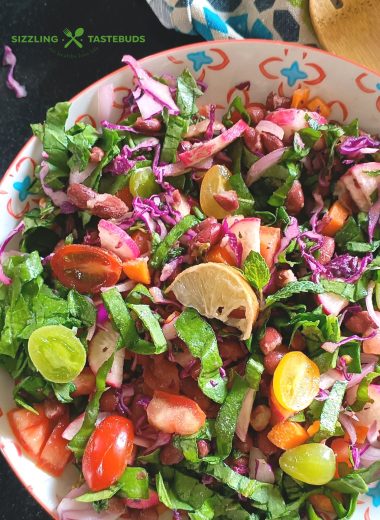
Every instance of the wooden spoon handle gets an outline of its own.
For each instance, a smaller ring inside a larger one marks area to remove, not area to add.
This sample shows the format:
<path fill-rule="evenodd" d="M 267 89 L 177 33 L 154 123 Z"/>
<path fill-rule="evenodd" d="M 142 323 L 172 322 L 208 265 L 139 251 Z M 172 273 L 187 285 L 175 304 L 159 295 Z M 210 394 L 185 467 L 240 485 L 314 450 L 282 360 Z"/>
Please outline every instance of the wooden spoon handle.
<path fill-rule="evenodd" d="M 342 7 L 337 9 L 331 0 L 309 0 L 311 20 L 320 43 L 325 49 L 336 54 L 352 59 L 367 66 L 372 69 L 380 71 L 380 39 L 378 35 L 378 25 L 380 18 L 380 0 L 341 0 Z"/>

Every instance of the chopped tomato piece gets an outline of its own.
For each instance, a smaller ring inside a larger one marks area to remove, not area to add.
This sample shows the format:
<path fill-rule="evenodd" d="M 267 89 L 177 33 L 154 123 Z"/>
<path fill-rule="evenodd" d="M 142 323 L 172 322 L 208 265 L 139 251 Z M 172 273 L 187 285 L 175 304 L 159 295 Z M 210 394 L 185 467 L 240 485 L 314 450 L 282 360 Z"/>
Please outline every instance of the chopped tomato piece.
<path fill-rule="evenodd" d="M 140 254 L 143 255 L 150 252 L 151 246 L 151 242 L 148 233 L 144 231 L 140 230 L 137 230 L 130 233 L 131 238 L 135 241 L 140 251 Z"/>
<path fill-rule="evenodd" d="M 127 465 L 133 450 L 134 434 L 133 424 L 130 420 L 120 416 L 112 415 L 105 418 L 96 428 L 92 434 L 87 444 L 84 454 L 82 464 L 82 469 L 85 480 L 92 491 L 99 491 L 107 488 L 114 484 L 122 475 Z"/>
<path fill-rule="evenodd" d="M 148 266 L 148 257 L 141 257 L 136 259 L 127 261 L 123 263 L 123 270 L 127 277 L 132 280 L 138 282 L 148 285 L 151 283 L 151 278 Z"/>
<path fill-rule="evenodd" d="M 38 411 L 38 415 L 25 409 L 19 408 L 14 409 L 8 412 L 8 420 L 15 437 L 27 453 L 33 458 L 37 458 L 47 441 L 53 429 L 53 425 L 46 417 L 44 413 L 43 405 L 35 405 L 35 409 Z"/>
<path fill-rule="evenodd" d="M 87 245 L 72 244 L 64 246 L 56 251 L 51 261 L 51 266 L 55 277 L 66 287 L 74 288 L 81 293 L 94 293 L 99 292 L 102 287 L 109 287 L 114 285 L 119 279 L 121 272 L 122 265 L 120 260 L 115 254 L 101 248 Z"/>
<path fill-rule="evenodd" d="M 305 87 L 306 88 L 301 88 L 297 89 L 293 92 L 291 104 L 291 108 L 297 108 L 302 109 L 306 107 L 307 102 L 309 98 L 310 90 L 309 88 Z"/>
<path fill-rule="evenodd" d="M 60 476 L 69 461 L 71 457 L 72 453 L 67 446 L 68 441 L 62 438 L 62 434 L 70 422 L 68 415 L 67 413 L 66 416 L 61 418 L 48 439 L 40 455 L 38 462 L 38 466 L 53 476 Z"/>
<path fill-rule="evenodd" d="M 269 403 L 271 412 L 271 416 L 270 425 L 274 425 L 284 421 L 296 413 L 286 409 L 280 405 L 276 398 L 274 394 L 273 388 L 273 384 L 271 384 L 270 389 L 270 394 Z"/>
<path fill-rule="evenodd" d="M 230 250 L 217 244 L 209 249 L 205 256 L 205 261 L 210 262 L 223 263 L 229 265 L 236 266 L 236 260 L 234 256 Z"/>
<path fill-rule="evenodd" d="M 279 249 L 281 240 L 281 230 L 278 228 L 263 226 L 260 229 L 260 253 L 263 257 L 267 264 L 270 269 L 273 265 L 275 256 Z"/>
<path fill-rule="evenodd" d="M 350 215 L 350 213 L 346 207 L 342 205 L 339 201 L 336 201 L 330 208 L 327 214 L 322 220 L 322 226 L 320 230 L 322 234 L 332 237 L 343 227 L 346 221 Z"/>
<path fill-rule="evenodd" d="M 85 395 L 89 395 L 95 390 L 96 382 L 96 377 L 89 367 L 85 367 L 79 375 L 75 379 L 73 382 L 76 387 L 76 390 L 70 394 L 74 397 Z"/>
<path fill-rule="evenodd" d="M 206 420 L 206 416 L 196 402 L 184 396 L 170 394 L 166 392 L 159 391 L 155 391 L 154 396 L 147 408 L 147 414 L 149 423 L 157 429 L 166 433 L 176 433 L 182 435 L 190 435 L 196 433 L 204 424 Z"/>
<path fill-rule="evenodd" d="M 273 444 L 281 449 L 286 450 L 293 448 L 302 444 L 303 444 L 310 439 L 305 429 L 299 424 L 295 422 L 285 421 L 277 424 L 268 432 L 268 438 Z"/>
<path fill-rule="evenodd" d="M 336 471 L 335 476 L 336 478 L 345 476 L 346 473 L 348 473 L 349 468 L 352 468 L 352 463 L 350 459 L 350 448 L 349 443 L 342 438 L 335 438 L 331 444 L 331 448 L 334 452 L 336 456 Z"/>

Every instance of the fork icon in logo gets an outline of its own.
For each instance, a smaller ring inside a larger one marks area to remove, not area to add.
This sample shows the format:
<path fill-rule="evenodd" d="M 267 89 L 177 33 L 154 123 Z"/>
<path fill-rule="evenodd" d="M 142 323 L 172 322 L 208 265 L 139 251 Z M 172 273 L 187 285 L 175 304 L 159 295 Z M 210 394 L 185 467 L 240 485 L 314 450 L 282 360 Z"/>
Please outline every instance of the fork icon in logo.
<path fill-rule="evenodd" d="M 75 30 L 74 35 L 70 29 L 66 28 L 62 32 L 67 36 L 68 40 L 64 46 L 65 50 L 67 48 L 73 43 L 79 48 L 83 48 L 83 45 L 79 39 L 77 39 L 84 35 L 84 28 L 80 27 Z"/>

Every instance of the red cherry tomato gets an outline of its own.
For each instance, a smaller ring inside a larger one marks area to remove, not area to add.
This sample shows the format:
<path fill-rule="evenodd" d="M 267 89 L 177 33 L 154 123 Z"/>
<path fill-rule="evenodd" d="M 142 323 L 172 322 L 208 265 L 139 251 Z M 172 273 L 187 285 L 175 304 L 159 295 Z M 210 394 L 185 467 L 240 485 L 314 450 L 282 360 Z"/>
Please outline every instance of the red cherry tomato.
<path fill-rule="evenodd" d="M 148 234 L 144 231 L 140 230 L 137 230 L 130 233 L 131 238 L 135 241 L 140 251 L 141 256 L 142 255 L 150 252 L 151 246 L 151 242 Z"/>
<path fill-rule="evenodd" d="M 82 245 L 74 244 L 61 247 L 56 252 L 52 258 L 51 265 L 54 275 L 64 286 L 73 288 L 82 293 L 96 293 L 103 287 L 108 287 L 114 285 L 118 280 L 121 274 L 122 264 L 119 258 L 112 253 L 101 248 L 87 245 Z"/>
<path fill-rule="evenodd" d="M 168 433 L 176 433 L 182 435 L 190 435 L 195 433 L 204 425 L 206 418 L 205 414 L 194 400 L 178 395 L 174 395 L 169 393 L 156 390 L 154 396 L 147 408 L 148 422 L 153 426 L 159 430 Z"/>
<path fill-rule="evenodd" d="M 96 428 L 89 440 L 84 453 L 82 464 L 82 469 L 85 480 L 92 491 L 99 491 L 107 488 L 115 483 L 122 475 L 127 465 L 128 461 L 133 449 L 134 435 L 134 429 L 131 421 L 121 416 L 112 415 L 105 418 Z"/>

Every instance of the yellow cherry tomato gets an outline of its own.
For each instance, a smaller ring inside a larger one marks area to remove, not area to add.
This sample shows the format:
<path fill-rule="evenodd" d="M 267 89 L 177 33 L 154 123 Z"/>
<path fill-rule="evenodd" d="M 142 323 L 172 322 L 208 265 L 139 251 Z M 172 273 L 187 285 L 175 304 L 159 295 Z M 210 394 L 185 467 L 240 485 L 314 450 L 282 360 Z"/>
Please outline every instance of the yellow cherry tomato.
<path fill-rule="evenodd" d="M 274 394 L 278 402 L 286 409 L 298 412 L 309 406 L 319 391 L 320 374 L 318 366 L 304 354 L 298 351 L 286 353 L 279 363 L 274 373 L 273 380 L 273 388 Z"/>
<path fill-rule="evenodd" d="M 231 172 L 224 165 L 215 165 L 208 170 L 203 178 L 200 193 L 200 203 L 202 211 L 209 217 L 214 217 L 218 219 L 222 219 L 231 213 L 223 209 L 215 200 L 214 195 L 232 189 L 229 183 L 229 179 L 231 176 Z"/>

